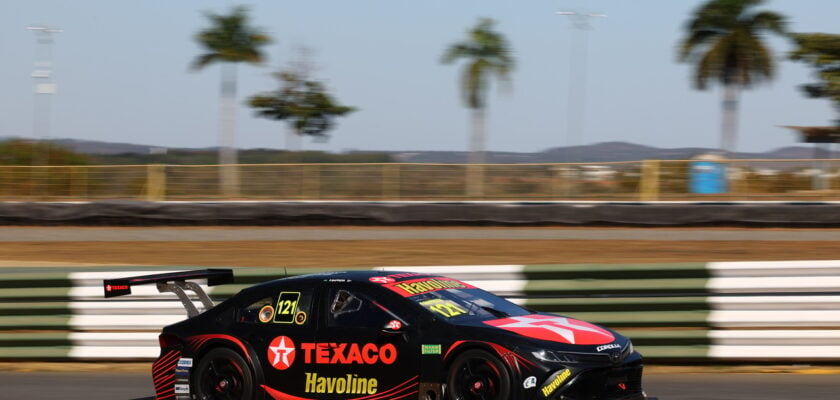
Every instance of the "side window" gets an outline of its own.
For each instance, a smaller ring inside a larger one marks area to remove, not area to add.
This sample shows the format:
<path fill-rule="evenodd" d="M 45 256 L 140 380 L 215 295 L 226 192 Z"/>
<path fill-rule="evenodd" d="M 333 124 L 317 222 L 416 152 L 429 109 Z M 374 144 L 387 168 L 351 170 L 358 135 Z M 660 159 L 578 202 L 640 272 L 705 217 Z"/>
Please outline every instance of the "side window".
<path fill-rule="evenodd" d="M 246 306 L 241 310 L 239 321 L 247 323 L 254 323 L 273 324 L 289 326 L 302 325 L 308 324 L 309 320 L 309 313 L 312 301 L 312 290 L 311 289 L 296 291 L 281 291 L 274 297 L 269 297 L 263 298 Z"/>
<path fill-rule="evenodd" d="M 383 327 L 390 321 L 397 318 L 382 305 L 375 301 L 360 293 L 342 289 L 333 289 L 327 302 L 328 310 L 327 316 L 329 326 L 334 327 L 355 327 L 379 329 Z"/>
<path fill-rule="evenodd" d="M 239 320 L 240 322 L 253 323 L 269 318 L 266 314 L 270 311 L 269 309 L 273 303 L 273 297 L 267 297 L 259 300 L 248 305 L 242 309 Z M 262 311 L 263 315 L 260 315 Z"/>

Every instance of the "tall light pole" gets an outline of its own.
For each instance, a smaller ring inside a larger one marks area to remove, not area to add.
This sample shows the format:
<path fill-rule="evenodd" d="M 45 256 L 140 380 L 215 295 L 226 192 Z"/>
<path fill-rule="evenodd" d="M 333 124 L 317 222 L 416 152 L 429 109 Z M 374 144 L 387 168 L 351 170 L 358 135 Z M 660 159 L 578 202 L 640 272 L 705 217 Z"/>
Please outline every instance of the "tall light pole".
<path fill-rule="evenodd" d="M 51 97 L 56 91 L 56 84 L 52 82 L 52 51 L 53 35 L 62 32 L 62 30 L 40 25 L 32 25 L 25 28 L 36 33 L 36 43 L 34 67 L 31 76 L 35 82 L 34 90 L 35 94 L 33 116 L 33 138 L 44 142 L 42 154 L 35 154 L 33 145 L 33 165 L 45 165 L 49 163 L 48 145 L 50 134 L 50 103 Z"/>
<path fill-rule="evenodd" d="M 591 13 L 585 13 L 574 11 L 557 11 L 557 15 L 572 17 L 573 29 L 570 38 L 570 67 L 567 112 L 567 147 L 581 145 L 584 134 L 584 128 L 586 105 L 586 78 L 588 37 L 587 32 L 591 27 L 589 20 L 593 18 L 606 18 L 607 14 Z M 567 149 L 565 162 L 571 162 L 571 149 Z M 580 41 L 576 41 L 576 31 L 580 36 Z M 576 54 L 577 49 L 580 54 Z M 575 49 L 577 44 L 579 48 Z"/>

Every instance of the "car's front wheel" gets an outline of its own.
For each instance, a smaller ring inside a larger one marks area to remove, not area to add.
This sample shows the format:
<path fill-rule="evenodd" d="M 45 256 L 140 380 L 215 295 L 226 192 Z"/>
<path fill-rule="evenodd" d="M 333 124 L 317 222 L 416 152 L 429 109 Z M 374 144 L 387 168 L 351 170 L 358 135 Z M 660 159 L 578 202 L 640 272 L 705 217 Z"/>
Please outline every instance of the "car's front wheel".
<path fill-rule="evenodd" d="M 468 350 L 457 357 L 451 365 L 448 375 L 447 384 L 448 400 L 506 400 L 510 398 L 511 380 L 506 368 L 498 358 L 483 350 Z"/>
<path fill-rule="evenodd" d="M 253 375 L 247 362 L 236 352 L 227 348 L 215 348 L 202 357 L 193 373 L 192 389 L 198 400 L 253 400 L 254 384 Z"/>

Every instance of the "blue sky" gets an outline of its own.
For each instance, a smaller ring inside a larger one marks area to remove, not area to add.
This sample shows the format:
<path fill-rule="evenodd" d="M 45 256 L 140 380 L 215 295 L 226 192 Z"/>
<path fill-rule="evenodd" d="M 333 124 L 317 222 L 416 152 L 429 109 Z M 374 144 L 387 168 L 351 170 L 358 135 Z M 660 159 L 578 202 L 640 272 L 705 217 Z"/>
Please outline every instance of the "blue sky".
<path fill-rule="evenodd" d="M 466 150 L 469 115 L 458 93 L 459 66 L 438 63 L 445 46 L 463 38 L 467 29 L 483 16 L 498 20 L 497 29 L 509 37 L 517 62 L 510 91 L 490 91 L 487 149 L 497 151 L 531 152 L 568 144 L 625 141 L 661 147 L 718 146 L 720 90 L 695 91 L 690 84 L 690 66 L 676 62 L 675 47 L 688 16 L 701 2 L 697 0 L 524 0 L 362 0 L 252 1 L 246 3 L 216 0 L 138 1 L 116 0 L 2 0 L 0 10 L 0 136 L 32 137 L 34 101 L 32 71 L 36 50 L 34 33 L 25 29 L 29 24 L 43 24 L 63 29 L 53 45 L 54 81 L 59 87 L 51 102 L 51 137 L 135 143 L 169 147 L 203 147 L 216 146 L 220 72 L 218 65 L 193 73 L 188 65 L 201 50 L 192 36 L 208 24 L 203 12 L 227 12 L 236 4 L 249 5 L 253 22 L 276 39 L 266 50 L 269 59 L 263 66 L 239 66 L 239 104 L 248 96 L 277 86 L 270 73 L 288 64 L 300 45 L 313 49 L 318 78 L 323 79 L 340 101 L 360 110 L 340 120 L 327 143 L 304 142 L 304 149 L 332 151 L 355 149 L 388 150 Z M 793 134 L 779 125 L 824 125 L 837 117 L 827 101 L 804 98 L 796 86 L 814 80 L 806 65 L 783 60 L 791 45 L 782 39 L 768 39 L 779 61 L 776 79 L 742 95 L 738 150 L 759 151 L 797 144 Z M 762 7 L 788 15 L 791 31 L 838 32 L 839 0 L 770 0 Z M 592 21 L 593 29 L 588 31 L 585 105 L 569 107 L 570 59 L 581 43 L 568 17 L 556 15 L 557 10 L 594 11 L 609 15 Z M 237 144 L 244 148 L 284 148 L 286 124 L 254 117 L 250 109 L 241 105 L 237 113 Z M 570 136 L 567 123 L 569 110 L 582 110 L 582 133 Z"/>

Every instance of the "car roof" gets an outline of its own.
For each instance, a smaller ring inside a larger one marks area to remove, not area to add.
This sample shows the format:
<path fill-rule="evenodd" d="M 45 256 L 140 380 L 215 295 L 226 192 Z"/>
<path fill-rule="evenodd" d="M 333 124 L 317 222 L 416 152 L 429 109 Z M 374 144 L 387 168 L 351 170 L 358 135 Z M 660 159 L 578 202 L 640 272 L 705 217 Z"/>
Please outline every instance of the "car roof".
<path fill-rule="evenodd" d="M 342 271 L 320 272 L 311 274 L 297 275 L 268 281 L 254 285 L 244 290 L 243 293 L 259 290 L 269 289 L 275 286 L 281 286 L 308 283 L 327 282 L 331 281 L 352 282 L 366 284 L 373 286 L 381 286 L 371 283 L 370 278 L 377 277 L 391 277 L 397 282 L 407 280 L 427 278 L 441 278 L 441 276 L 403 271 L 367 270 L 346 270 Z"/>

